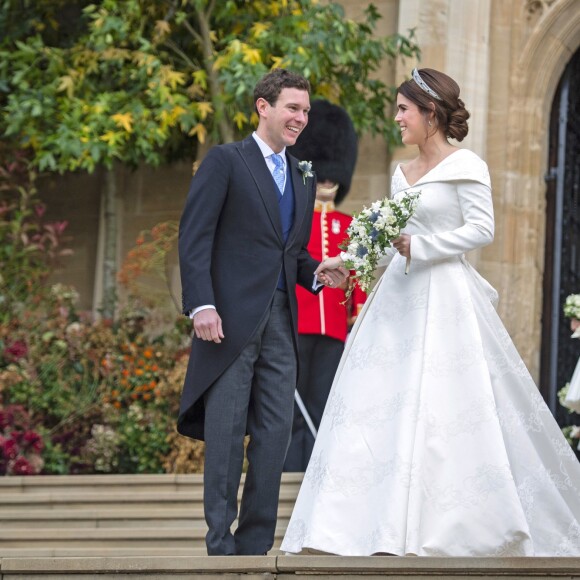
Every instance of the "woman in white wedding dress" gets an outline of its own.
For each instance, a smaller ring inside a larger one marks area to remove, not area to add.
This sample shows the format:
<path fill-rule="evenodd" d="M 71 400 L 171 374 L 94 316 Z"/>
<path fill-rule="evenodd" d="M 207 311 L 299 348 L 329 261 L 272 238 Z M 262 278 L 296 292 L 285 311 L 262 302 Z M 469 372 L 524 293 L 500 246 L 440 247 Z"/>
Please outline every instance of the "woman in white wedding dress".
<path fill-rule="evenodd" d="M 421 69 L 398 88 L 397 117 L 404 144 L 419 146 L 419 157 L 394 171 L 391 193 L 422 190 L 418 208 L 389 256 L 392 260 L 370 296 L 350 336 L 333 384 L 314 448 L 281 549 L 292 554 L 308 549 L 342 555 L 384 554 L 430 556 L 580 556 L 580 466 L 535 385 L 494 308 L 497 293 L 465 260 L 464 253 L 492 242 L 494 227 L 490 179 L 486 164 L 475 153 L 453 147 L 446 139 L 466 137 L 468 113 L 459 97 L 459 87 L 450 77 L 432 69 Z M 410 256 L 410 274 L 405 275 L 406 259 Z"/>

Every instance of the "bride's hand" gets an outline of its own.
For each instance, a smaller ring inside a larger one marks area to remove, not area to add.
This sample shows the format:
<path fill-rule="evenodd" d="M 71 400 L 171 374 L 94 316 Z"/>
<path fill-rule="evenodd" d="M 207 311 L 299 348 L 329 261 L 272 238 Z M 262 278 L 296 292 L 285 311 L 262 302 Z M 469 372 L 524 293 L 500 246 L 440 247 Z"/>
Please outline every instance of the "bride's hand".
<path fill-rule="evenodd" d="M 403 257 L 410 258 L 411 256 L 411 235 L 407 234 L 401 234 L 399 237 L 392 241 L 392 245 Z"/>
<path fill-rule="evenodd" d="M 340 287 L 349 276 L 349 271 L 344 267 L 344 263 L 340 257 L 340 255 L 332 258 L 326 258 L 315 271 L 315 275 L 317 275 L 320 282 L 330 287 L 335 288 Z"/>

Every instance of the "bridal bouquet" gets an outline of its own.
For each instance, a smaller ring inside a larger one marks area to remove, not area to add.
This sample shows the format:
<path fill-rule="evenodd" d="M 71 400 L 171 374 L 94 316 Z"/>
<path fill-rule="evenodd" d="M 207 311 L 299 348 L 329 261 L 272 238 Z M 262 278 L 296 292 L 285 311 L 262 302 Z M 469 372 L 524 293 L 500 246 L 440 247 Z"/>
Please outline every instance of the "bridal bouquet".
<path fill-rule="evenodd" d="M 399 237 L 401 231 L 406 225 L 415 210 L 421 191 L 396 194 L 393 199 L 384 198 L 375 202 L 369 207 L 364 207 L 362 211 L 355 215 L 347 231 L 348 238 L 340 247 L 343 251 L 341 255 L 346 267 L 355 271 L 355 277 L 363 290 L 367 293 L 374 278 L 374 272 L 380 259 L 385 255 L 393 240 Z M 409 272 L 407 267 L 405 273 Z"/>

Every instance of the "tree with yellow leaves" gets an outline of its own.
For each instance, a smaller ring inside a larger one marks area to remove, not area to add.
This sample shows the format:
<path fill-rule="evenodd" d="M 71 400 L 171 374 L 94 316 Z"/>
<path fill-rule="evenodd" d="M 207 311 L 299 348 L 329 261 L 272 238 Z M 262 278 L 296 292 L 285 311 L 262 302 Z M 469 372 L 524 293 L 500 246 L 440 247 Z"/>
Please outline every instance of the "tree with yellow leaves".
<path fill-rule="evenodd" d="M 347 18 L 339 3 L 314 0 L 106 0 L 95 1 L 65 0 L 26 2 L 25 19 L 22 10 L 23 1 L 0 0 L 4 10 L 0 20 L 0 131 L 18 147 L 30 148 L 39 169 L 60 172 L 102 168 L 105 172 L 103 195 L 105 222 L 104 296 L 103 315 L 113 316 L 116 278 L 116 163 L 158 165 L 177 155 L 195 156 L 196 142 L 227 142 L 248 131 L 257 123 L 251 96 L 257 80 L 274 67 L 296 69 L 311 81 L 314 97 L 323 97 L 348 109 L 358 133 L 382 134 L 390 145 L 398 141 L 398 133 L 390 117 L 393 92 L 376 74 L 384 58 L 419 54 L 411 39 L 396 35 L 385 39 L 374 35 L 379 15 L 374 5 L 368 5 L 361 23 Z"/>

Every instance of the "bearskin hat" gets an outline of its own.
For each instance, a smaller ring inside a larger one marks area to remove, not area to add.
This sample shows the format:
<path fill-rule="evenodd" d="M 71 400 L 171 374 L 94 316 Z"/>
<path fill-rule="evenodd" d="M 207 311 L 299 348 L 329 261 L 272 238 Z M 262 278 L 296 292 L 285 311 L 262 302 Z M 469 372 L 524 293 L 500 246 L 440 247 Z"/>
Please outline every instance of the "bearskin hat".
<path fill-rule="evenodd" d="M 318 181 L 329 180 L 340 185 L 335 200 L 337 205 L 345 198 L 350 188 L 358 153 L 358 142 L 352 121 L 344 109 L 325 100 L 314 100 L 312 104 L 307 125 L 300 135 L 295 145 L 289 148 L 289 152 L 299 160 L 311 161 Z"/>

